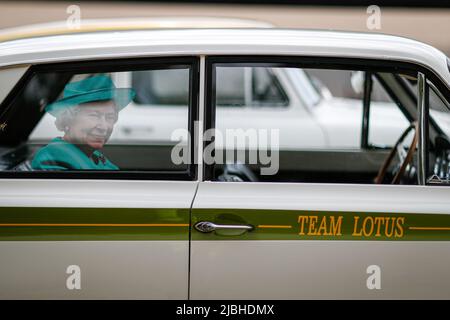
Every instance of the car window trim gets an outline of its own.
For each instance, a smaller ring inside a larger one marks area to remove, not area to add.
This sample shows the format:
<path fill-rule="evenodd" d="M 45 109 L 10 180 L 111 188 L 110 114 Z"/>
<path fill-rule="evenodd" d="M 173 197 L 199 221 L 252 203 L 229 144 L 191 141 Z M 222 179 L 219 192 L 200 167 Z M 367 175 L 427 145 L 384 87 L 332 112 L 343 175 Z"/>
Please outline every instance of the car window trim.
<path fill-rule="evenodd" d="M 195 124 L 198 119 L 198 100 L 200 68 L 200 57 L 194 55 L 165 57 L 124 58 L 97 60 L 75 61 L 52 63 L 33 64 L 24 74 L 3 101 L 0 105 L 0 123 L 9 111 L 16 97 L 36 74 L 53 72 L 82 73 L 121 72 L 144 70 L 175 68 L 182 65 L 189 67 L 189 95 L 188 128 L 190 135 L 194 136 Z M 0 171 L 0 179 L 22 178 L 37 179 L 68 179 L 143 180 L 196 181 L 198 176 L 198 167 L 194 160 L 195 142 L 191 138 L 190 153 L 190 162 L 185 170 L 162 171 L 150 170 L 124 171 L 120 170 L 114 171 L 31 171 L 24 172 L 20 171 Z M 14 147 L 19 148 L 20 144 Z"/>
<path fill-rule="evenodd" d="M 363 104 L 362 117 L 361 140 L 361 149 L 368 149 L 369 147 L 370 112 L 371 101 L 373 88 L 373 76 L 371 72 L 364 72 L 364 83 Z"/>

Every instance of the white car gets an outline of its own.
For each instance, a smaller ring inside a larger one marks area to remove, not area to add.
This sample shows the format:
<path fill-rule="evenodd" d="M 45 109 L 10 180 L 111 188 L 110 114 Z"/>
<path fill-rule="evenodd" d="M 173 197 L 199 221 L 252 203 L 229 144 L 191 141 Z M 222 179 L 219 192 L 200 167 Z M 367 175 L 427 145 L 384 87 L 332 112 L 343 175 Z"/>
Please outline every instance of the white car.
<path fill-rule="evenodd" d="M 65 299 L 95 298 L 200 299 L 335 299 L 450 298 L 450 188 L 450 142 L 449 135 L 450 69 L 448 57 L 434 47 L 412 40 L 388 35 L 326 31 L 239 28 L 235 29 L 176 29 L 87 32 L 11 40 L 0 43 L 0 289 L 0 298 Z M 335 94 L 344 73 L 358 92 Z M 126 91 L 126 103 L 115 96 L 100 97 L 100 93 Z M 239 159 L 239 151 L 257 151 L 257 161 L 249 155 Z M 44 120 L 50 134 L 37 137 Z M 227 137 L 227 128 L 244 135 Z M 242 145 L 228 140 L 245 138 Z"/>

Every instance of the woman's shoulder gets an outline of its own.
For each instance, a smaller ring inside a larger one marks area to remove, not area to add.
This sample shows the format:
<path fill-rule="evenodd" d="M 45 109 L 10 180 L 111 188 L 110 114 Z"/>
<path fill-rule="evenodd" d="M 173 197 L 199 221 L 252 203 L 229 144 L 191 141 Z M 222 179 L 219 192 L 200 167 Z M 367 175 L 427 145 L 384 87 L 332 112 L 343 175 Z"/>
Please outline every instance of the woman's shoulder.
<path fill-rule="evenodd" d="M 32 161 L 32 168 L 36 170 L 62 170 L 79 169 L 78 159 L 84 155 L 77 147 L 72 144 L 68 143 L 60 138 L 55 138 L 47 145 L 43 147 L 37 152 Z"/>

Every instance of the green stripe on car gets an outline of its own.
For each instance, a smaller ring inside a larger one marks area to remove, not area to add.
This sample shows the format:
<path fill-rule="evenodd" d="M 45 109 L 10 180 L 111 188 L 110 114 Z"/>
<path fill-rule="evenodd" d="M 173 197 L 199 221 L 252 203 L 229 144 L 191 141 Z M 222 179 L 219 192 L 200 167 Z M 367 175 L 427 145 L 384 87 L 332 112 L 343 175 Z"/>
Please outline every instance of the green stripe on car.
<path fill-rule="evenodd" d="M 220 231 L 212 233 L 204 233 L 196 232 L 192 234 L 192 240 L 311 240 L 365 240 L 374 241 L 378 240 L 391 241 L 450 241 L 450 214 L 428 214 L 394 213 L 342 212 L 309 211 L 295 210 L 247 210 L 225 209 L 194 209 L 192 223 L 194 224 L 200 221 L 208 221 L 218 224 L 228 225 L 245 224 L 251 225 L 255 228 L 238 236 L 228 231 Z"/>

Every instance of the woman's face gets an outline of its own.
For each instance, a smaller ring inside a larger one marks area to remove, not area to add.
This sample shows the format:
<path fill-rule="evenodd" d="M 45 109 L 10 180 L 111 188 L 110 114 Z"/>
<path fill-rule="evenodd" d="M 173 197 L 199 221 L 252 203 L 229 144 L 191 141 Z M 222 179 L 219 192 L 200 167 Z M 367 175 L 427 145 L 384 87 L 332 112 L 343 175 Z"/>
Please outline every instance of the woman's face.
<path fill-rule="evenodd" d="M 113 101 L 102 101 L 98 102 L 87 103 L 79 106 L 79 111 L 75 116 L 70 124 L 65 136 L 64 139 L 75 144 L 87 145 L 95 149 L 101 149 L 108 140 L 112 132 L 113 128 L 118 116 L 116 108 Z"/>

